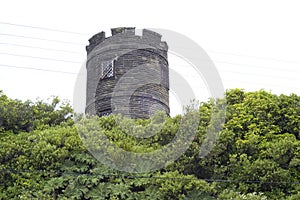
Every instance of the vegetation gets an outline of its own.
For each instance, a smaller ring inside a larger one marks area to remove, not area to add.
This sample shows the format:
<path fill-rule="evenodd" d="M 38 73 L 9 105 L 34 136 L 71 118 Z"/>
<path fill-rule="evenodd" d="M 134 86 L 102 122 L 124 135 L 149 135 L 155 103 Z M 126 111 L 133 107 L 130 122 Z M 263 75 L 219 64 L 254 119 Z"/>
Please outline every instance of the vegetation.
<path fill-rule="evenodd" d="M 182 121 L 192 124 L 189 114 L 171 118 L 159 113 L 151 119 L 145 120 L 132 120 L 113 115 L 106 117 L 98 118 L 80 119 L 79 123 L 74 123 L 71 106 L 55 97 L 50 103 L 12 100 L 0 92 L 0 199 L 291 199 L 300 199 L 300 97 L 294 94 L 288 95 L 275 95 L 265 91 L 248 92 L 238 89 L 226 91 L 226 117 L 221 130 L 211 124 L 212 116 L 221 114 L 214 111 L 225 105 L 223 100 L 202 102 L 196 114 L 200 116 L 200 120 L 188 149 L 174 162 L 162 169 L 150 172 L 138 173 L 120 172 L 97 161 L 86 148 L 87 144 L 98 144 L 93 141 L 86 141 L 81 139 L 92 131 L 86 132 L 84 128 L 100 127 L 105 136 L 118 147 L 130 152 L 145 153 L 161 149 L 173 140 L 177 133 L 184 135 L 189 131 L 189 125 L 184 129 L 179 128 Z M 218 138 L 217 142 L 204 158 L 199 155 L 200 147 L 204 142 L 209 130 L 218 131 Z M 110 149 L 112 161 L 122 163 L 124 158 L 116 149 Z M 144 134 L 154 129 L 158 130 L 157 134 L 148 138 L 134 137 L 140 134 Z M 152 165 L 148 163 L 139 163 L 139 167 L 146 168 Z M 162 119 L 167 119 L 161 128 L 157 126 Z M 79 126 L 83 122 L 87 123 L 85 127 Z M 162 158 L 158 157 L 153 163 L 157 162 Z M 189 142 L 182 140 L 182 144 Z M 132 129 L 135 125 L 138 129 Z M 100 139 L 97 143 L 102 144 Z"/>

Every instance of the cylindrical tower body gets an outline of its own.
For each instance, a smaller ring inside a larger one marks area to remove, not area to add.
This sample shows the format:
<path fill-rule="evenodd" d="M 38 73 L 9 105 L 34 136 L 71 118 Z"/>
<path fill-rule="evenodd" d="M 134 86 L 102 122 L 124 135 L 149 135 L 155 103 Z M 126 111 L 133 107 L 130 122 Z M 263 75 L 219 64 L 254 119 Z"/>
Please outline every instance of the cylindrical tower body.
<path fill-rule="evenodd" d="M 168 48 L 166 42 L 161 42 L 161 35 L 155 32 L 144 29 L 142 36 L 135 35 L 135 28 L 112 28 L 112 36 L 106 38 L 104 31 L 95 35 L 89 40 L 90 44 L 87 47 L 87 58 L 86 69 L 87 67 L 86 110 L 86 114 L 96 114 L 100 116 L 108 115 L 111 113 L 120 113 L 128 117 L 135 118 L 148 118 L 158 111 L 163 111 L 169 114 L 169 72 L 167 54 Z"/>

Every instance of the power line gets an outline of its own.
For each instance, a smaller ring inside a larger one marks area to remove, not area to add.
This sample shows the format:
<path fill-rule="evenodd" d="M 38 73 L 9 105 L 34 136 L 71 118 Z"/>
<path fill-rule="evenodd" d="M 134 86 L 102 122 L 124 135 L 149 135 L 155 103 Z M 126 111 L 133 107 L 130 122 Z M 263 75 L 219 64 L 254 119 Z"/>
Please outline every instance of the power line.
<path fill-rule="evenodd" d="M 21 35 L 11 34 L 0 33 L 0 35 L 12 37 L 16 37 L 29 39 L 38 40 L 52 42 L 61 43 L 73 45 L 84 45 L 86 44 L 71 42 L 63 41 L 59 40 L 55 40 L 49 39 L 41 38 L 26 36 Z"/>
<path fill-rule="evenodd" d="M 284 79 L 295 80 L 299 80 L 299 78 L 293 78 L 282 76 L 271 75 L 269 71 L 268 74 L 262 73 L 256 73 L 246 72 L 242 72 L 238 71 L 230 70 L 225 69 L 225 70 L 219 70 L 220 75 L 221 74 L 224 73 L 239 74 L 244 75 L 248 75 L 258 77 L 266 77 L 277 78 Z M 200 76 L 198 74 L 198 76 L 194 74 L 189 74 L 184 76 L 185 77 L 189 77 L 187 76 L 197 78 Z M 223 72 L 221 73 L 220 71 L 221 71 Z"/>
<path fill-rule="evenodd" d="M 12 65 L 0 64 L 0 67 L 13 68 L 19 69 L 30 70 L 42 71 L 56 73 L 67 74 L 74 75 L 78 75 L 78 73 L 62 71 L 53 70 L 47 69 L 43 69 L 31 67 L 27 67 Z M 207 91 L 208 87 L 205 87 L 197 86 L 198 90 L 200 88 L 202 89 L 206 89 Z M 277 87 L 281 85 L 275 85 L 273 84 L 268 86 L 272 86 Z M 247 83 L 252 83 L 253 85 L 253 82 L 241 81 Z M 299 88 L 294 87 L 290 87 L 292 88 L 297 89 Z"/>
<path fill-rule="evenodd" d="M 256 65 L 243 64 L 235 63 L 224 61 L 212 61 L 214 62 L 226 64 L 231 65 L 245 66 L 250 67 L 258 68 L 262 68 L 274 70 L 283 71 L 287 71 L 296 72 L 297 70 L 282 69 L 278 68 L 268 67 Z"/>
<path fill-rule="evenodd" d="M 42 69 L 31 67 L 26 67 L 13 65 L 1 64 L 0 65 L 0 66 L 5 67 L 17 68 L 21 69 L 34 70 L 44 71 L 51 72 L 61 73 L 68 74 L 75 74 L 73 75 L 77 74 L 77 73 L 61 71 L 52 70 Z M 280 87 L 281 85 L 268 84 L 270 85 L 268 86 Z M 233 71 L 229 71 L 232 73 L 243 74 L 243 73 L 235 72 Z M 268 76 L 269 77 L 279 78 L 283 78 L 284 77 Z M 247 81 L 241 81 L 247 83 L 252 83 L 253 85 L 253 82 Z M 69 61 L 61 60 L 53 60 L 55 61 L 60 61 L 67 62 Z M 200 88 L 207 89 L 207 87 L 201 87 L 197 86 L 197 88 Z M 294 87 L 290 87 L 292 88 L 299 89 L 295 87 Z M 31 57 L 30 55 L 30 58 L 34 58 L 36 57 Z M 299 80 L 297 79 L 291 79 L 294 80 Z M 39 57 L 41 59 L 45 59 L 40 57 Z M 195 76 L 190 76 L 193 77 L 197 77 Z M 48 61 L 48 58 L 44 58 L 47 59 Z M 244 74 L 248 74 L 246 73 L 244 73 Z M 54 59 L 50 59 L 52 60 Z"/>
<path fill-rule="evenodd" d="M 0 24 L 8 25 L 13 26 L 25 27 L 27 28 L 38 29 L 42 30 L 58 32 L 65 33 L 81 35 L 90 35 L 86 33 L 82 33 L 70 31 L 55 29 L 54 29 L 43 27 L 28 25 L 20 24 L 5 22 L 0 22 Z M 263 57 L 250 55 L 239 54 L 224 52 L 216 51 L 212 50 L 208 50 L 206 51 L 211 52 L 216 54 L 220 54 L 231 55 L 241 57 L 247 57 L 254 58 L 258 59 L 271 60 L 279 62 L 291 63 L 300 64 L 300 62 L 298 61 L 283 60 L 274 58 Z M 185 49 L 187 49 L 186 47 Z"/>
<path fill-rule="evenodd" d="M 230 65 L 244 66 L 249 67 L 259 68 L 275 70 L 282 71 L 286 71 L 284 72 L 288 71 L 295 72 L 297 71 L 298 73 L 298 70 L 292 70 L 279 68 L 269 67 L 258 65 L 245 64 L 230 62 L 219 60 L 215 60 L 203 59 L 196 57 L 187 57 L 186 59 L 192 58 L 202 62 L 206 62 L 219 63 Z M 179 66 L 188 66 L 186 65 L 176 65 Z M 189 65 L 191 65 L 190 62 Z"/>
<path fill-rule="evenodd" d="M 238 57 L 246 57 L 258 59 L 271 60 L 278 62 L 291 63 L 296 64 L 300 64 L 300 61 L 286 60 L 279 59 L 267 57 L 255 56 L 252 55 L 238 54 L 226 52 L 223 52 L 211 50 L 207 50 L 203 49 L 205 52 L 209 52 L 217 54 L 232 55 Z M 180 46 L 175 46 L 182 49 L 192 50 L 191 48 Z M 170 48 L 170 51 L 172 51 L 172 48 Z"/>
<path fill-rule="evenodd" d="M 215 61 L 213 62 L 220 63 L 233 65 L 244 66 L 260 68 L 263 68 L 275 70 L 284 71 L 299 72 L 295 70 L 281 69 L 262 66 L 252 65 L 235 63 L 223 61 Z M 14 56 L 18 56 L 31 58 L 38 59 L 48 60 L 64 62 L 76 63 L 80 63 L 78 62 L 68 60 L 64 60 L 48 58 L 31 56 L 14 54 L 2 53 L 2 54 Z M 0 32 L 0 35 L 10 35 L 19 37 L 23 37 L 33 39 L 43 40 L 57 42 L 69 43 L 76 44 L 80 44 L 78 43 L 68 42 L 56 40 L 51 40 L 40 38 L 30 37 L 18 35 L 6 34 L 1 34 Z M 18 46 L 41 49 L 55 51 L 69 52 L 70 51 L 67 51 L 54 49 L 50 49 L 39 47 L 28 46 L 24 45 L 10 44 L 11 45 Z M 234 73 L 245 74 L 250 74 L 248 73 L 244 73 L 240 72 L 230 71 L 226 70 L 226 71 Z M 201 61 L 209 61 L 204 59 Z M 4 44 L 8 44 L 10 43 L 1 43 Z M 74 52 L 70 52 L 71 53 L 76 53 Z M 272 77 L 274 76 L 270 76 L 268 77 Z M 254 75 L 253 72 L 252 74 Z M 26 26 L 25 24 L 24 26 Z"/>
<path fill-rule="evenodd" d="M 276 70 L 281 71 L 298 72 L 298 70 L 291 70 L 275 68 L 268 67 L 262 66 L 253 65 L 243 64 L 229 62 L 223 61 L 214 61 L 212 62 L 227 64 L 232 65 L 245 66 L 259 68 Z M 6 53 L 0 52 L 0 54 L 7 55 L 16 56 L 32 58 L 39 59 L 47 60 L 58 61 L 65 62 L 76 63 L 80 63 L 80 62 L 68 60 L 64 60 L 49 58 L 39 57 L 24 55 L 16 54 Z M 209 62 L 211 61 L 203 59 L 200 61 Z M 237 72 L 231 71 L 232 73 L 236 73 L 243 74 L 243 73 L 241 72 Z M 50 49 L 46 49 L 46 50 L 50 50 L 59 51 L 59 50 Z M 176 64 L 176 66 L 187 66 L 185 65 L 180 65 Z M 33 47 L 31 48 L 40 48 L 38 47 Z M 32 47 L 31 46 L 26 46 L 28 47 Z M 248 74 L 249 73 L 245 73 L 244 74 Z M 69 51 L 64 51 L 67 52 Z M 74 53 L 76 52 L 71 52 Z M 1 36 L 1 32 L 0 34 Z M 5 42 L 4 44 L 6 44 Z"/>
<path fill-rule="evenodd" d="M 222 52 L 210 50 L 207 51 L 212 53 L 219 54 L 231 55 L 239 57 L 246 57 L 259 59 L 268 60 L 272 60 L 277 62 L 292 63 L 296 64 L 300 64 L 300 62 L 299 61 L 283 60 L 274 58 L 270 58 L 257 56 L 248 55 L 240 54 L 230 53 L 226 52 Z"/>
<path fill-rule="evenodd" d="M 2 169 L 1 171 L 0 169 L 0 174 L 2 173 L 6 173 L 8 172 L 16 174 L 25 173 L 46 173 L 58 175 L 60 176 L 65 175 L 72 175 L 77 176 L 81 175 L 88 176 L 98 176 L 110 178 L 114 178 L 135 179 L 152 179 L 173 180 L 200 180 L 208 182 L 212 182 L 239 183 L 260 184 L 293 184 L 297 185 L 300 184 L 300 182 L 295 182 L 279 181 L 273 182 L 269 181 L 251 180 L 238 180 L 220 179 L 216 179 L 196 178 L 174 177 L 170 177 L 150 176 L 152 175 L 146 176 L 135 176 L 123 174 L 111 174 L 91 173 L 87 173 L 67 172 L 52 171 L 38 170 L 26 170 L 6 169 Z"/>
<path fill-rule="evenodd" d="M 277 70 L 281 71 L 285 71 L 298 72 L 297 70 L 292 70 L 284 69 L 274 68 L 262 66 L 253 65 L 243 64 L 229 62 L 223 61 L 211 61 L 213 62 L 227 64 L 232 65 L 245 66 L 259 68 Z M 45 48 L 41 47 L 31 46 L 15 44 L 10 43 L 6 43 L 0 42 L 0 44 L 7 45 L 17 46 L 22 47 L 32 48 L 46 50 L 52 51 L 56 51 L 69 53 L 78 54 L 82 54 L 79 52 L 70 51 L 55 49 Z M 210 60 L 201 59 L 203 60 L 200 60 L 205 62 L 205 61 L 209 62 Z M 179 66 L 187 66 L 185 65 L 176 65 Z M 235 73 L 242 73 L 240 72 L 233 72 Z M 227 69 L 226 71 L 228 71 Z M 232 72 L 234 71 L 230 71 Z"/>
<path fill-rule="evenodd" d="M 83 62 L 79 62 L 66 60 L 55 59 L 42 57 L 29 56 L 25 55 L 12 54 L 8 53 L 4 53 L 0 52 L 0 54 L 14 56 L 26 57 L 36 59 L 40 59 L 54 61 L 61 62 L 74 63 L 78 64 Z M 33 70 L 33 69 L 37 70 L 41 70 L 43 71 L 43 69 L 39 69 L 30 67 L 26 67 L 11 65 L 1 64 L 1 66 L 10 67 Z M 250 74 L 248 73 L 236 72 L 234 71 L 226 70 L 226 72 L 238 74 Z M 61 73 L 66 73 L 68 74 L 69 72 L 60 71 L 50 70 L 44 70 L 45 71 Z M 263 76 L 278 78 L 286 78 L 288 77 L 283 77 L 267 75 L 265 75 Z M 282 85 L 276 85 L 272 84 L 272 86 L 276 86 L 277 87 Z M 253 75 L 260 75 L 258 74 L 250 73 Z M 290 79 L 293 80 L 299 80 L 297 79 Z M 254 82 L 249 82 L 248 80 L 248 83 L 252 83 Z M 204 87 L 202 88 L 206 88 L 206 89 L 208 88 Z M 297 88 L 293 87 L 291 88 L 295 88 L 295 89 Z M 194 77 L 196 76 L 191 76 Z M 242 81 L 245 82 L 247 81 Z M 74 74 L 76 74 L 75 72 Z"/>
<path fill-rule="evenodd" d="M 0 64 L 1 67 L 14 68 L 20 69 L 33 70 L 41 71 L 50 72 L 58 73 L 69 74 L 75 75 L 79 73 L 70 72 L 62 71 L 58 71 L 54 70 L 44 69 L 29 67 L 25 67 L 13 65 L 10 65 Z"/>
<path fill-rule="evenodd" d="M 4 22 L 0 22 L 0 24 L 3 24 L 13 26 L 25 27 L 27 28 L 38 29 L 43 30 L 56 32 L 67 33 L 71 34 L 84 35 L 89 35 L 87 34 L 76 32 L 63 30 L 55 29 L 48 28 L 35 26 L 27 25 L 12 23 Z"/>
<path fill-rule="evenodd" d="M 282 69 L 269 67 L 255 65 L 243 64 L 231 62 L 224 61 L 212 60 L 204 59 L 200 59 L 196 57 L 186 57 L 189 58 L 194 58 L 199 60 L 200 61 L 207 62 L 211 62 L 211 61 L 216 63 L 220 63 L 232 65 L 245 66 L 259 68 L 263 68 L 282 71 L 297 71 L 295 70 Z M 18 37 L 30 39 L 39 40 L 53 42 L 69 44 L 74 45 L 86 45 L 84 44 L 72 42 L 68 42 L 59 40 L 54 40 L 42 38 L 33 37 L 25 36 L 21 35 L 9 34 L 0 33 L 0 35 L 15 37 Z M 300 64 L 298 62 L 290 61 L 282 61 L 281 59 L 281 62 L 287 62 Z M 256 57 L 254 56 L 247 56 L 250 57 Z M 226 54 L 228 53 L 223 53 Z"/>
<path fill-rule="evenodd" d="M 39 49 L 43 50 L 52 51 L 62 52 L 76 54 L 82 54 L 79 52 L 73 51 L 69 51 L 60 49 L 56 49 L 46 48 L 34 46 L 23 45 L 11 43 L 0 42 L 1 45 L 5 45 L 14 46 L 28 48 Z"/>
<path fill-rule="evenodd" d="M 22 57 L 37 59 L 46 60 L 61 62 L 74 63 L 79 64 L 77 63 L 82 63 L 84 62 L 80 62 L 68 60 L 59 59 L 49 58 L 44 57 L 32 56 L 27 55 L 15 54 L 0 52 L 0 54 L 5 55 L 13 56 Z"/>
<path fill-rule="evenodd" d="M 251 67 L 263 69 L 269 69 L 274 70 L 288 72 L 286 71 L 293 72 L 299 72 L 300 74 L 300 71 L 296 70 L 284 69 L 269 67 L 264 66 L 260 65 L 252 65 L 240 63 L 228 62 L 227 61 L 215 60 L 198 59 L 199 61 L 204 62 L 223 63 L 221 64 L 233 65 L 240 66 Z M 176 64 L 176 66 L 193 66 L 192 64 L 188 63 L 190 65 Z M 168 65 L 172 66 L 172 62 L 171 64 Z M 196 57 L 195 59 L 197 59 Z"/>

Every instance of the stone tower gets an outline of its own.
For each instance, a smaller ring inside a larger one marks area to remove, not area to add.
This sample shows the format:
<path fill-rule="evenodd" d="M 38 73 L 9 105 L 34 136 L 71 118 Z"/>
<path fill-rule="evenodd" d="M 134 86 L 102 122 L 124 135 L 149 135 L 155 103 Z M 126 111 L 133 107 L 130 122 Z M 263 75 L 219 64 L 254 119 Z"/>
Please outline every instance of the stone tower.
<path fill-rule="evenodd" d="M 103 116 L 113 113 L 120 113 L 127 117 L 134 118 L 148 118 L 158 111 L 165 111 L 169 116 L 169 71 L 167 55 L 168 48 L 167 43 L 161 40 L 161 35 L 155 32 L 144 29 L 141 36 L 135 34 L 135 28 L 129 27 L 111 28 L 112 36 L 106 38 L 105 32 L 101 32 L 95 35 L 89 40 L 89 44 L 86 48 L 87 54 L 87 61 L 86 65 L 87 73 L 86 104 L 85 112 L 88 114 Z"/>

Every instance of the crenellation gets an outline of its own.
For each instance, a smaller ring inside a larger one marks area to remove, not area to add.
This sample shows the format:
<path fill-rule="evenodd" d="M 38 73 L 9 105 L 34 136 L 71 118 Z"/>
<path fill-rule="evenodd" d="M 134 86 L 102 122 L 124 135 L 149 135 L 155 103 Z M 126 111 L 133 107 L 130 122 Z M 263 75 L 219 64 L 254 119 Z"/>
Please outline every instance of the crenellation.
<path fill-rule="evenodd" d="M 89 40 L 89 45 L 87 46 L 86 47 L 87 54 L 89 54 L 94 48 L 95 47 L 105 40 L 106 39 L 105 34 L 105 32 L 103 31 L 95 35 L 91 38 Z"/>
<path fill-rule="evenodd" d="M 128 110 L 127 116 L 133 118 L 148 118 L 153 115 L 156 111 L 162 110 L 169 114 L 169 72 L 167 56 L 168 47 L 166 42 L 161 41 L 161 35 L 150 30 L 143 30 L 143 35 L 139 36 L 135 35 L 135 28 L 129 27 L 120 27 L 111 29 L 113 36 L 105 38 L 105 33 L 95 36 L 90 39 L 90 46 L 87 50 L 88 55 L 87 64 L 87 98 L 86 113 L 92 114 L 96 114 L 101 116 L 106 115 L 112 112 L 116 109 L 112 103 L 112 98 L 115 87 L 119 80 L 124 76 L 126 77 L 119 89 L 117 96 L 114 96 L 114 101 L 121 103 L 130 98 L 130 104 L 118 109 L 118 111 L 126 113 L 125 111 Z M 112 77 L 101 77 L 101 68 L 104 63 L 113 59 L 113 73 Z M 131 85 L 136 81 L 145 82 L 151 79 L 153 83 L 140 87 L 129 96 L 127 92 L 135 85 Z M 159 76 L 153 77 L 148 71 L 150 69 L 155 71 Z M 138 71 L 134 68 L 144 66 Z M 127 74 L 130 70 L 130 76 Z M 139 77 L 142 72 L 143 76 Z"/>
<path fill-rule="evenodd" d="M 135 27 L 120 27 L 116 28 L 112 28 L 111 30 L 112 36 L 117 35 L 115 34 L 125 33 L 134 35 L 135 33 Z"/>
<path fill-rule="evenodd" d="M 152 40 L 160 43 L 161 42 L 161 38 L 162 36 L 160 34 L 153 31 L 147 29 L 143 29 L 142 38 L 149 39 L 151 39 Z"/>

